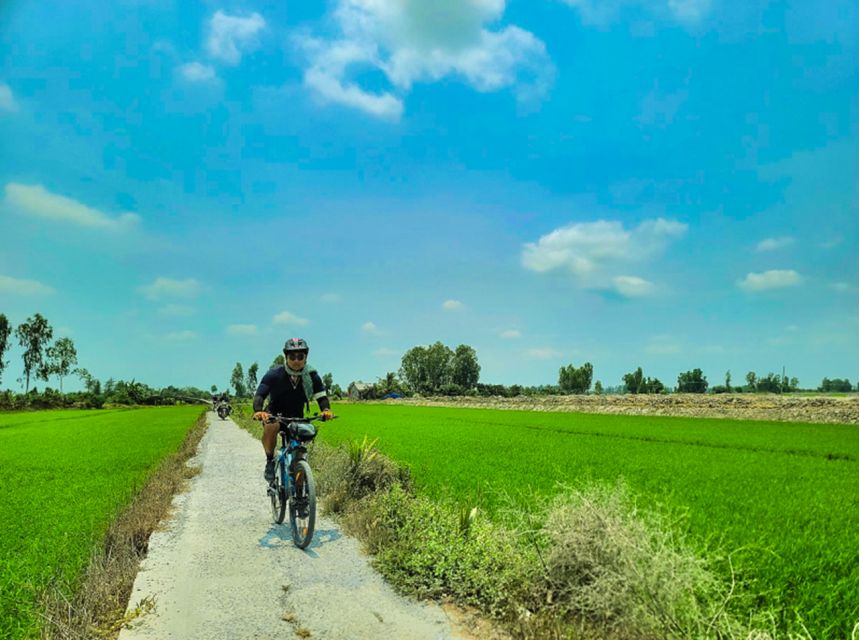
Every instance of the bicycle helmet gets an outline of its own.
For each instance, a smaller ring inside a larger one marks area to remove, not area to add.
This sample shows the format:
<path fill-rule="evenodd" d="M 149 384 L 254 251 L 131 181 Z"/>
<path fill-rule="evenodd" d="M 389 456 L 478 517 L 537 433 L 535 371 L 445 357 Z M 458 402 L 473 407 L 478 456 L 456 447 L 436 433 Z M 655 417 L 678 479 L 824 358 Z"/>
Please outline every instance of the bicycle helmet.
<path fill-rule="evenodd" d="M 310 351 L 306 341 L 302 338 L 291 338 L 286 341 L 283 349 L 284 353 L 295 351 L 302 351 L 306 353 Z"/>

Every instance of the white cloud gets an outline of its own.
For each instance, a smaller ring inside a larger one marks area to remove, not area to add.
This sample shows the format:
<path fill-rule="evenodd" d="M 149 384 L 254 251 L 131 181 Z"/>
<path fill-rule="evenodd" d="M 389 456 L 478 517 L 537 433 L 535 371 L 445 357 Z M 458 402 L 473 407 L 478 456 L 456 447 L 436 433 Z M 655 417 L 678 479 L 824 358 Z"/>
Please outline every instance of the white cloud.
<path fill-rule="evenodd" d="M 388 358 L 400 355 L 400 352 L 390 348 L 383 347 L 372 351 L 373 355 L 377 357 Z"/>
<path fill-rule="evenodd" d="M 258 34 L 267 24 L 260 14 L 254 12 L 249 17 L 231 16 L 219 10 L 212 17 L 209 24 L 209 34 L 206 44 L 206 49 L 211 56 L 229 65 L 238 65 L 241 61 L 242 54 L 254 50 L 259 44 Z"/>
<path fill-rule="evenodd" d="M 507 339 L 516 339 L 521 337 L 521 331 L 513 329 L 509 329 L 501 332 L 500 337 Z"/>
<path fill-rule="evenodd" d="M 165 298 L 189 298 L 196 297 L 200 292 L 202 287 L 198 281 L 192 278 L 187 278 L 181 280 L 163 277 L 158 277 L 151 284 L 139 287 L 139 291 L 143 293 L 146 297 L 152 300 L 159 300 Z"/>
<path fill-rule="evenodd" d="M 737 283 L 740 288 L 749 291 L 758 291 L 795 286 L 800 284 L 802 280 L 801 276 L 794 270 L 770 270 L 762 273 L 748 273 L 745 278 L 741 280 Z"/>
<path fill-rule="evenodd" d="M 773 251 L 787 247 L 795 242 L 794 238 L 787 236 L 780 237 L 767 238 L 759 242 L 756 247 L 756 251 L 761 252 Z"/>
<path fill-rule="evenodd" d="M 190 82 L 205 83 L 217 80 L 217 76 L 214 67 L 194 61 L 180 65 L 178 69 L 183 78 Z"/>
<path fill-rule="evenodd" d="M 189 341 L 197 339 L 198 335 L 196 332 L 189 330 L 185 330 L 183 331 L 171 332 L 165 336 L 167 340 L 171 341 L 182 342 Z"/>
<path fill-rule="evenodd" d="M 652 336 L 645 347 L 644 352 L 655 355 L 669 355 L 676 354 L 681 352 L 682 346 L 673 336 L 665 335 Z"/>
<path fill-rule="evenodd" d="M 442 308 L 449 311 L 454 311 L 461 310 L 464 306 L 462 302 L 458 300 L 452 299 L 447 299 L 442 304 Z"/>
<path fill-rule="evenodd" d="M 369 321 L 361 325 L 361 330 L 365 333 L 372 335 L 381 335 L 381 333 L 377 326 L 373 322 Z"/>
<path fill-rule="evenodd" d="M 304 326 L 308 324 L 309 320 L 298 316 L 288 311 L 284 310 L 273 317 L 273 322 L 276 324 L 284 324 L 289 325 Z"/>
<path fill-rule="evenodd" d="M 226 333 L 230 335 L 253 335 L 257 333 L 257 326 L 254 324 L 232 324 L 227 326 Z"/>
<path fill-rule="evenodd" d="M 0 111 L 6 111 L 13 112 L 18 110 L 18 106 L 10 87 L 7 84 L 0 82 Z"/>
<path fill-rule="evenodd" d="M 304 35 L 296 39 L 309 57 L 309 65 L 305 72 L 305 84 L 325 101 L 346 105 L 385 119 L 398 120 L 403 111 L 403 97 L 416 82 L 434 82 L 449 76 L 459 77 L 478 91 L 485 92 L 511 87 L 521 100 L 543 96 L 552 82 L 554 70 L 543 43 L 531 33 L 513 25 L 492 32 L 483 26 L 498 21 L 504 13 L 505 0 L 437 0 L 431 4 L 412 0 L 337 0 L 332 18 L 341 32 L 336 40 L 324 40 Z M 350 71 L 369 68 L 379 70 L 390 84 L 389 88 L 376 93 L 365 89 L 350 77 Z"/>
<path fill-rule="evenodd" d="M 641 295 L 652 292 L 652 284 L 632 276 L 616 275 L 617 270 L 630 263 L 648 260 L 662 253 L 671 241 L 685 234 L 688 225 L 676 221 L 660 218 L 644 221 L 634 228 L 626 230 L 621 222 L 602 220 L 586 223 L 576 223 L 559 228 L 542 237 L 535 243 L 525 243 L 521 260 L 525 268 L 540 273 L 561 269 L 567 270 L 573 274 L 581 286 L 599 288 L 611 288 L 624 295 Z"/>
<path fill-rule="evenodd" d="M 139 222 L 139 217 L 132 213 L 123 213 L 116 217 L 112 217 L 102 211 L 89 207 L 70 198 L 49 192 L 41 185 L 26 185 L 15 183 L 7 183 L 5 187 L 5 203 L 14 211 L 28 215 L 57 221 L 74 223 L 81 226 L 119 231 L 131 228 Z"/>
<path fill-rule="evenodd" d="M 335 293 L 326 293 L 321 296 L 321 300 L 322 302 L 331 304 L 340 302 L 342 298 L 341 294 Z"/>
<path fill-rule="evenodd" d="M 56 292 L 53 288 L 37 281 L 28 279 L 19 279 L 4 275 L 0 275 L 0 293 L 15 295 L 47 295 Z"/>
<path fill-rule="evenodd" d="M 611 279 L 616 292 L 625 297 L 641 297 L 651 295 L 655 290 L 655 286 L 651 282 L 636 276 L 618 276 Z"/>
<path fill-rule="evenodd" d="M 186 317 L 194 314 L 194 310 L 192 307 L 186 305 L 172 304 L 168 304 L 158 309 L 158 313 L 165 316 Z"/>
<path fill-rule="evenodd" d="M 833 290 L 839 293 L 852 293 L 859 292 L 859 286 L 846 282 L 835 282 L 830 284 L 829 287 Z"/>
<path fill-rule="evenodd" d="M 711 5 L 711 0 L 562 0 L 567 4 L 578 10 L 584 23 L 600 26 L 604 26 L 615 20 L 628 8 L 642 8 L 659 17 L 665 17 L 689 25 L 698 24 L 708 12 Z"/>
<path fill-rule="evenodd" d="M 561 357 L 563 355 L 561 352 L 551 348 L 533 348 L 526 351 L 526 354 L 532 358 L 544 360 L 552 359 Z"/>

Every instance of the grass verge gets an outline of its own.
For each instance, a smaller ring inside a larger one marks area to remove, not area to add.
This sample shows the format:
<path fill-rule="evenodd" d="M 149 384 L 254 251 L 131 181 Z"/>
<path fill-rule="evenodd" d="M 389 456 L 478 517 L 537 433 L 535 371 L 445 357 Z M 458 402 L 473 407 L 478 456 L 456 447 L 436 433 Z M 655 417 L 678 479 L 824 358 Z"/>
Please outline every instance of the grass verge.
<path fill-rule="evenodd" d="M 70 584 L 57 576 L 42 594 L 43 617 L 42 636 L 52 640 L 77 640 L 81 638 L 115 638 L 123 626 L 139 615 L 153 609 L 154 603 L 150 601 L 140 602 L 127 614 L 126 609 L 140 561 L 147 554 L 149 537 L 168 513 L 174 496 L 183 490 L 187 481 L 199 473 L 199 467 L 190 467 L 186 463 L 195 453 L 198 445 L 206 430 L 206 414 L 202 413 L 188 433 L 178 451 L 165 459 L 108 529 L 102 545 L 94 550 L 86 569 L 77 584 Z"/>
<path fill-rule="evenodd" d="M 332 447 L 316 442 L 311 458 L 324 507 L 338 517 L 346 531 L 359 538 L 374 557 L 375 566 L 398 590 L 421 597 L 450 600 L 475 609 L 503 624 L 517 638 L 665 638 L 762 639 L 778 637 L 771 619 L 765 614 L 741 621 L 734 612 L 736 585 L 719 579 L 709 560 L 699 557 L 665 514 L 641 508 L 625 484 L 594 484 L 561 492 L 555 499 L 535 498 L 530 513 L 514 507 L 503 525 L 487 517 L 474 505 L 433 500 L 414 492 L 408 471 L 388 459 L 366 438 Z M 241 410 L 236 420 L 254 434 L 260 431 Z"/>

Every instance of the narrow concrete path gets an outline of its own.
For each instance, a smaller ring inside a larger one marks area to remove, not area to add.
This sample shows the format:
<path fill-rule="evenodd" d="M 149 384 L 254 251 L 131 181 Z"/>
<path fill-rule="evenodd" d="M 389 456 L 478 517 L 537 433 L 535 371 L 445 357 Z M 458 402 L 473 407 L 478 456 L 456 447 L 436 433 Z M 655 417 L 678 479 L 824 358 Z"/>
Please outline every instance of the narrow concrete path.
<path fill-rule="evenodd" d="M 222 421 L 210 412 L 209 427 L 191 464 L 202 466 L 202 472 L 192 480 L 189 490 L 174 500 L 174 513 L 163 529 L 151 536 L 149 551 L 134 584 L 129 611 L 145 598 L 154 598 L 155 610 L 141 616 L 120 633 L 119 640 L 271 639 L 305 637 L 327 639 L 443 639 L 458 638 L 442 609 L 435 605 L 414 602 L 395 593 L 370 566 L 355 540 L 343 535 L 332 521 L 319 517 L 313 543 L 303 552 L 293 545 L 287 525 L 273 525 L 262 473 L 264 459 L 260 443 L 230 421 Z"/>

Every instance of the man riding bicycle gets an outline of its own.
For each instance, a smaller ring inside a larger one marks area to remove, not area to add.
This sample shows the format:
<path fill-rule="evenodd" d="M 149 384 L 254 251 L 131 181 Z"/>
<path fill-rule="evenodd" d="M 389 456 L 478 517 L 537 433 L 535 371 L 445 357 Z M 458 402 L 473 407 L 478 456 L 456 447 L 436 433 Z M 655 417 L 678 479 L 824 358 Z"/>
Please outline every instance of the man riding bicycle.
<path fill-rule="evenodd" d="M 267 482 L 271 483 L 275 477 L 274 451 L 280 426 L 278 422 L 271 420 L 272 414 L 280 414 L 290 417 L 299 417 L 304 416 L 305 407 L 309 408 L 311 399 L 316 401 L 325 421 L 333 418 L 325 388 L 317 371 L 307 363 L 309 348 L 306 341 L 301 338 L 290 338 L 284 345 L 284 363 L 269 370 L 263 377 L 256 391 L 253 403 L 254 419 L 263 421 L 263 429 L 262 443 L 266 456 L 266 462 L 264 476 Z M 266 397 L 269 397 L 268 406 L 263 410 Z"/>

